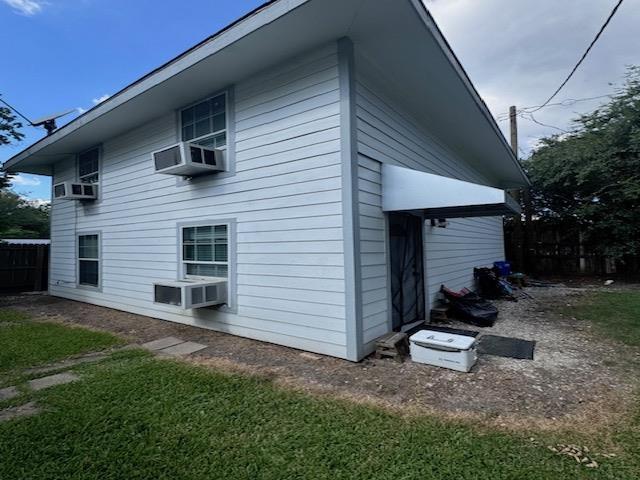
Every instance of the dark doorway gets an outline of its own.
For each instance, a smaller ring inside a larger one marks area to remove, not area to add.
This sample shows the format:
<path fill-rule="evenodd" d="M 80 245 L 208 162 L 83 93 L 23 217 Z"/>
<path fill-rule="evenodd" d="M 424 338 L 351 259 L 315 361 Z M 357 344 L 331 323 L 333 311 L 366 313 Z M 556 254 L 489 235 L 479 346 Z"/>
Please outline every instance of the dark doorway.
<path fill-rule="evenodd" d="M 425 319 L 425 302 L 423 256 L 423 218 L 406 213 L 391 213 L 389 219 L 391 278 L 392 310 L 392 325 L 394 330 L 399 330 L 405 325 Z"/>

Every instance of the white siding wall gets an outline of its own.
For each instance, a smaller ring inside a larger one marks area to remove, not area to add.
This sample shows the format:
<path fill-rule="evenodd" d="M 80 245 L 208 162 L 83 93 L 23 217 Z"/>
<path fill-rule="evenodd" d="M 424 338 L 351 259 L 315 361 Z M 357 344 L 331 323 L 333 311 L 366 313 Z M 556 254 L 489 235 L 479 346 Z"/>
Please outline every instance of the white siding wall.
<path fill-rule="evenodd" d="M 176 115 L 172 112 L 125 135 L 104 142 L 100 202 L 88 208 L 72 201 L 55 201 L 53 206 L 51 292 L 55 295 L 183 323 L 187 323 L 345 358 L 345 293 L 341 193 L 341 172 L 338 80 L 336 46 L 330 45 L 292 60 L 235 85 L 236 175 L 219 178 L 214 176 L 191 185 L 178 185 L 174 176 L 154 174 L 149 152 L 174 143 L 177 137 Z M 176 278 L 178 252 L 176 223 L 218 218 L 235 218 L 237 223 L 237 314 L 208 310 L 182 311 L 173 307 L 152 303 L 152 281 Z M 75 288 L 75 232 L 101 230 L 103 250 L 101 292 Z M 55 182 L 75 178 L 75 165 L 73 160 L 56 165 Z"/>
<path fill-rule="evenodd" d="M 382 213 L 381 178 L 381 163 L 362 155 L 358 155 L 358 190 L 360 234 L 362 289 L 363 341 L 365 345 L 371 342 L 388 331 L 388 319 L 387 270 L 385 220 Z"/>
<path fill-rule="evenodd" d="M 485 179 L 462 159 L 417 124 L 403 108 L 387 98 L 381 85 L 363 57 L 357 57 L 356 64 L 357 134 L 359 158 L 359 179 L 360 225 L 362 252 L 363 304 L 363 319 L 364 343 L 369 342 L 387 330 L 387 275 L 386 271 L 384 217 L 381 207 L 379 162 L 387 163 L 477 183 L 486 183 Z M 473 266 L 487 265 L 504 257 L 501 217 L 452 219 L 448 228 L 442 229 L 425 225 L 426 282 L 428 287 L 428 300 L 432 303 L 442 283 L 453 289 L 473 286 Z"/>

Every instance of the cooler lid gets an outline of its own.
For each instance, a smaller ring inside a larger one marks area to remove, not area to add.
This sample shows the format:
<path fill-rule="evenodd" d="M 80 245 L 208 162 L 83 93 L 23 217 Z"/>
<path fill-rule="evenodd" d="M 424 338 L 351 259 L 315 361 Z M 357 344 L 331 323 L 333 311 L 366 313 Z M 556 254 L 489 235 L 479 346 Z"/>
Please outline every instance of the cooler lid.
<path fill-rule="evenodd" d="M 438 347 L 443 347 L 461 350 L 468 350 L 473 346 L 476 340 L 474 337 L 427 330 L 420 330 L 409 338 L 410 342 L 426 346 L 432 345 Z"/>

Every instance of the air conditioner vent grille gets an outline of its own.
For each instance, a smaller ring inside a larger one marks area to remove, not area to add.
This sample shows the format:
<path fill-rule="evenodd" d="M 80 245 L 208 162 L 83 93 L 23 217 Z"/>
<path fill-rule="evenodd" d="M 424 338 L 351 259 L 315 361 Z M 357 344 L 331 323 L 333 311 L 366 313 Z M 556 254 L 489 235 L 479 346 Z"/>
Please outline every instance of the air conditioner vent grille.
<path fill-rule="evenodd" d="M 218 286 L 216 285 L 214 286 L 209 286 L 205 287 L 205 293 L 206 301 L 211 301 L 217 298 L 218 298 Z"/>
<path fill-rule="evenodd" d="M 215 156 L 215 152 L 214 152 L 210 150 L 203 150 L 204 156 L 204 162 L 205 164 L 214 166 L 217 165 L 217 164 Z"/>
<path fill-rule="evenodd" d="M 202 149 L 199 148 L 194 146 L 190 146 L 191 160 L 196 163 L 203 163 L 202 154 Z"/>
<path fill-rule="evenodd" d="M 154 285 L 154 302 L 180 306 L 182 305 L 181 290 L 180 288 L 161 285 Z"/>
<path fill-rule="evenodd" d="M 62 184 L 58 184 L 54 186 L 54 197 L 56 198 L 64 196 L 66 192 L 65 185 L 63 182 Z"/>
<path fill-rule="evenodd" d="M 191 291 L 191 303 L 194 304 L 199 304 L 204 302 L 203 288 L 201 287 L 199 288 L 192 288 Z"/>
<path fill-rule="evenodd" d="M 170 148 L 153 153 L 155 165 L 156 170 L 160 170 L 166 168 L 178 165 L 181 163 L 181 158 L 180 147 L 181 146 L 177 145 Z"/>

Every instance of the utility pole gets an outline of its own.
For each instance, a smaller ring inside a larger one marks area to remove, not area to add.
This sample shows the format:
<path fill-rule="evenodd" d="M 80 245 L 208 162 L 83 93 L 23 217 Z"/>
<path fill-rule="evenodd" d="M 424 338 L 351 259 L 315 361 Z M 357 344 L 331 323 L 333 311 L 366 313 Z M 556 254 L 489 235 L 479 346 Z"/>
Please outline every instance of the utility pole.
<path fill-rule="evenodd" d="M 512 243 L 515 248 L 515 259 L 518 270 L 522 272 L 525 270 L 524 239 L 524 235 L 521 215 L 516 215 L 514 219 L 513 237 L 514 241 Z M 510 106 L 509 110 L 510 126 L 510 135 L 511 147 L 517 159 L 519 158 L 518 145 L 517 118 L 517 111 L 516 106 Z M 520 189 L 516 189 L 512 191 L 512 195 L 519 204 L 522 205 L 522 193 Z"/>
<path fill-rule="evenodd" d="M 517 111 L 516 106 L 510 106 L 509 110 L 510 124 L 510 134 L 511 146 L 514 153 L 518 158 L 518 142 L 517 119 Z"/>
<path fill-rule="evenodd" d="M 530 189 L 526 185 L 523 189 L 515 191 L 516 198 L 523 207 L 524 219 L 524 226 L 520 215 L 518 216 L 514 225 L 514 234 L 518 240 L 517 244 L 518 246 L 516 256 L 519 268 L 525 272 L 529 272 L 531 268 L 530 261 L 531 228 L 532 212 Z M 510 133 L 511 147 L 517 159 L 519 158 L 517 120 L 517 111 L 516 106 L 510 106 L 509 112 L 510 122 Z"/>

